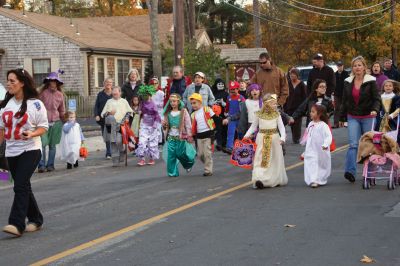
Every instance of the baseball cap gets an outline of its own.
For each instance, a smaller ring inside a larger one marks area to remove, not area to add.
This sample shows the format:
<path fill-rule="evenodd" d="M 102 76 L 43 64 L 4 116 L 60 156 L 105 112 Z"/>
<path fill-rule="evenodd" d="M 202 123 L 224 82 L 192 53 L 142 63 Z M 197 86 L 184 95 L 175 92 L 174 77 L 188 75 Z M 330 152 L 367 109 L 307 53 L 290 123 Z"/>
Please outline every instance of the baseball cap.
<path fill-rule="evenodd" d="M 229 84 L 229 89 L 231 90 L 238 89 L 240 88 L 240 84 L 236 81 L 231 81 Z"/>
<path fill-rule="evenodd" d="M 201 102 L 202 102 L 202 96 L 198 93 L 193 93 L 189 98 L 189 100 L 197 100 Z"/>
<path fill-rule="evenodd" d="M 318 60 L 322 60 L 323 59 L 323 55 L 320 53 L 318 53 L 314 55 L 313 59 Z"/>
<path fill-rule="evenodd" d="M 197 75 L 203 78 L 204 80 L 205 78 L 205 74 L 202 72 L 196 72 L 194 76 L 198 76 Z"/>
<path fill-rule="evenodd" d="M 344 65 L 342 61 L 340 60 L 335 64 L 338 66 L 343 66 Z"/>

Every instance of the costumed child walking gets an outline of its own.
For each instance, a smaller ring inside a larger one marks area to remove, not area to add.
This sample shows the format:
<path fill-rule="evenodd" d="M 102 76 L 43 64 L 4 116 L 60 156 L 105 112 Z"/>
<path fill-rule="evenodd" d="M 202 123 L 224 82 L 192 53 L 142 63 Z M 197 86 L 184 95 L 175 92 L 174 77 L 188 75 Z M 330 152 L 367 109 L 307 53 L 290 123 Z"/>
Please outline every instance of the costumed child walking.
<path fill-rule="evenodd" d="M 247 89 L 247 93 L 250 97 L 243 103 L 242 104 L 238 128 L 238 132 L 239 132 L 244 135 L 250 127 L 253 122 L 254 122 L 256 114 L 262 107 L 262 100 L 260 97 L 261 90 L 261 86 L 257 84 L 250 84 Z"/>
<path fill-rule="evenodd" d="M 78 160 L 80 156 L 80 148 L 84 141 L 84 136 L 81 129 L 80 125 L 76 121 L 76 115 L 74 111 L 68 111 L 68 121 L 63 125 L 63 129 L 61 139 L 61 160 L 66 161 L 67 165 L 67 169 L 72 169 L 73 165 L 76 169 L 78 166 Z"/>
<path fill-rule="evenodd" d="M 161 118 L 158 112 L 158 108 L 152 99 L 152 96 L 157 92 L 152 85 L 146 86 L 142 85 L 139 90 L 138 94 L 143 100 L 141 106 L 141 117 L 139 132 L 139 142 L 138 147 L 136 150 L 136 155 L 139 159 L 138 165 L 143 167 L 146 163 L 146 159 L 148 159 L 147 165 L 154 165 L 156 159 L 159 159 L 159 152 L 158 145 L 161 132 L 160 133 Z"/>
<path fill-rule="evenodd" d="M 304 173 L 305 183 L 313 188 L 316 188 L 321 185 L 325 185 L 331 173 L 331 157 L 330 146 L 332 142 L 332 136 L 331 131 L 328 125 L 328 116 L 326 112 L 326 108 L 322 105 L 315 105 L 310 109 L 310 119 L 312 120 L 309 124 L 307 128 L 301 144 L 306 145 L 305 151 L 302 156 L 304 159 Z"/>
<path fill-rule="evenodd" d="M 140 100 L 139 96 L 135 95 L 132 99 L 132 103 L 131 107 L 133 111 L 133 118 L 131 126 L 131 128 L 136 137 L 140 136 L 139 135 L 140 119 L 141 114 L 140 105 Z"/>
<path fill-rule="evenodd" d="M 384 81 L 382 87 L 383 93 L 381 96 L 381 109 L 377 118 L 377 124 L 375 128 L 378 131 L 383 132 L 387 132 L 391 131 L 396 130 L 396 122 L 392 120 L 398 117 L 400 110 L 400 96 L 398 96 L 399 90 L 399 82 L 389 79 Z"/>
<path fill-rule="evenodd" d="M 275 94 L 266 94 L 263 98 L 263 106 L 261 110 L 256 113 L 255 119 L 251 126 L 243 138 L 250 138 L 258 129 L 258 133 L 256 139 L 257 148 L 255 154 L 252 175 L 253 188 L 261 189 L 265 187 L 273 187 L 287 185 L 288 180 L 285 168 L 282 146 L 285 142 L 286 136 L 285 128 L 280 114 L 278 110 L 277 97 Z"/>
<path fill-rule="evenodd" d="M 192 134 L 196 140 L 196 144 L 199 158 L 204 164 L 204 171 L 203 176 L 213 176 L 213 161 L 212 154 L 213 150 L 214 134 L 215 124 L 213 118 L 215 115 L 211 108 L 207 106 L 202 106 L 202 96 L 197 93 L 193 93 L 189 98 L 191 106 L 194 111 L 191 115 L 192 121 Z"/>
<path fill-rule="evenodd" d="M 235 137 L 237 133 L 237 129 L 239 122 L 241 110 L 241 103 L 245 102 L 245 98 L 239 94 L 239 90 L 240 84 L 236 81 L 231 81 L 229 85 L 230 94 L 227 99 L 226 109 L 225 110 L 227 117 L 224 121 L 224 125 L 228 124 L 227 140 L 226 153 L 232 154 L 233 145 L 234 143 Z"/>
<path fill-rule="evenodd" d="M 101 114 L 101 117 L 105 118 L 105 126 L 103 134 L 104 142 L 111 142 L 111 155 L 113 163 L 113 167 L 119 166 L 119 163 L 123 161 L 125 149 L 123 143 L 122 145 L 121 125 L 129 122 L 129 119 L 132 115 L 133 111 L 129 104 L 127 100 L 121 98 L 121 87 L 114 87 L 112 93 L 112 98 L 107 101 L 105 105 Z"/>
<path fill-rule="evenodd" d="M 158 112 L 161 118 L 162 121 L 164 117 L 163 114 L 164 106 L 165 94 L 159 83 L 159 81 L 157 77 L 154 77 L 150 80 L 149 85 L 152 85 L 156 91 L 154 95 L 152 96 L 152 100 L 153 100 L 158 110 Z M 159 131 L 160 129 L 159 140 L 159 144 L 162 145 L 164 141 L 163 136 L 162 124 L 160 122 L 159 127 L 160 125 Z"/>
<path fill-rule="evenodd" d="M 163 126 L 166 132 L 167 140 L 164 146 L 163 155 L 167 164 L 167 172 L 168 176 L 173 177 L 179 176 L 178 166 L 180 162 L 185 170 L 189 173 L 195 162 L 196 151 L 193 146 L 189 142 L 193 142 L 192 133 L 192 127 L 190 115 L 186 109 L 180 95 L 173 92 L 170 96 L 166 106 L 164 109 L 164 113 Z"/>
<path fill-rule="evenodd" d="M 227 126 L 223 125 L 223 121 L 226 117 L 225 116 L 224 111 L 229 94 L 226 87 L 225 83 L 221 78 L 217 78 L 212 88 L 212 92 L 215 98 L 215 102 L 213 106 L 213 110 L 216 116 L 214 120 L 216 125 L 216 140 L 217 144 L 216 149 L 219 151 L 226 149 L 227 135 Z"/>

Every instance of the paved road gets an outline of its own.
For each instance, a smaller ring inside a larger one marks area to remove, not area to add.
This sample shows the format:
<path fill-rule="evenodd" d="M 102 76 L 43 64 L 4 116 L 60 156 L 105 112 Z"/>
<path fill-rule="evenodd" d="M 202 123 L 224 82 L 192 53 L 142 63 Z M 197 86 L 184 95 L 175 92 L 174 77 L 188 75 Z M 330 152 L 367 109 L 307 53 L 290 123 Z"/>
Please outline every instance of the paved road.
<path fill-rule="evenodd" d="M 247 185 L 230 192 L 222 192 L 249 181 L 251 172 L 229 166 L 227 157 L 221 153 L 215 153 L 215 176 L 203 178 L 200 162 L 189 175 L 182 171 L 180 178 L 166 178 L 163 161 L 154 167 L 136 167 L 133 157 L 128 167 L 111 168 L 111 162 L 102 159 L 103 151 L 92 152 L 92 159 L 82 163 L 82 167 L 69 171 L 59 168 L 55 175 L 35 176 L 33 187 L 45 218 L 45 228 L 41 232 L 26 234 L 21 238 L 14 239 L 0 233 L 0 265 L 25 265 L 36 262 L 62 252 L 58 260 L 51 259 L 53 265 L 336 265 L 360 265 L 359 260 L 364 254 L 374 258 L 377 265 L 400 265 L 400 243 L 398 235 L 400 224 L 399 191 L 387 191 L 386 186 L 380 185 L 368 191 L 362 191 L 360 183 L 349 184 L 342 177 L 344 151 L 333 154 L 333 172 L 328 186 L 312 190 L 304 185 L 302 166 L 288 171 L 289 186 L 255 191 Z M 3 185 L 0 189 L 0 215 L 2 222 L 6 223 L 12 200 L 12 189 Z M 302 150 L 301 146 L 287 145 L 286 165 L 290 166 L 299 162 L 298 157 Z M 336 130 L 335 134 L 338 146 L 346 143 L 345 130 Z M 293 228 L 284 227 L 285 223 L 297 226 Z M 91 246 L 95 239 L 102 243 Z M 167 215 L 172 209 L 177 214 Z M 196 206 L 186 205 L 198 201 Z M 156 218 L 139 224 L 152 217 Z"/>

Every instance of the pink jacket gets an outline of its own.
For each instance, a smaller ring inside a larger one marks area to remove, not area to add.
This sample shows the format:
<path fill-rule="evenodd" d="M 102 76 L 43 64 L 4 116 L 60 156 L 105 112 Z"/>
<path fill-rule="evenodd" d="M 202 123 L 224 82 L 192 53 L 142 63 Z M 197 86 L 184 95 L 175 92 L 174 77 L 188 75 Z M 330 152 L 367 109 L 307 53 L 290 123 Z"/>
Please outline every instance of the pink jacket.
<path fill-rule="evenodd" d="M 49 89 L 45 89 L 40 93 L 39 98 L 44 104 L 47 111 L 48 123 L 60 121 L 58 120 L 64 121 L 65 115 L 65 109 L 64 96 L 62 92 Z"/>

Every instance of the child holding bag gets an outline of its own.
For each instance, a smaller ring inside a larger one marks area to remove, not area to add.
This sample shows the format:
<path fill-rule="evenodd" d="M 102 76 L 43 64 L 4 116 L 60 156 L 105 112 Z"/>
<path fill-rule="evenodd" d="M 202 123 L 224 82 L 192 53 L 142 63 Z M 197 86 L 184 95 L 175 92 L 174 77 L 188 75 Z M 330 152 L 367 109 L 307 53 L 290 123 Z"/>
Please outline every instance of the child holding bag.
<path fill-rule="evenodd" d="M 302 156 L 304 159 L 304 176 L 306 184 L 312 188 L 316 188 L 321 185 L 325 185 L 331 173 L 331 159 L 330 146 L 332 142 L 332 136 L 331 131 L 328 125 L 328 117 L 326 113 L 326 108 L 322 105 L 313 105 L 310 111 L 310 117 L 311 121 L 308 126 L 305 133 L 301 144 L 306 146 L 304 154 Z"/>
<path fill-rule="evenodd" d="M 61 160 L 66 161 L 67 165 L 67 169 L 72 169 L 72 166 L 77 169 L 78 165 L 78 160 L 80 156 L 80 148 L 84 141 L 84 137 L 80 125 L 76 121 L 76 115 L 74 111 L 68 111 L 68 120 L 63 126 L 61 140 Z"/>
<path fill-rule="evenodd" d="M 165 160 L 167 164 L 167 172 L 168 176 L 173 177 L 179 176 L 178 166 L 180 162 L 189 173 L 195 162 L 196 152 L 194 148 L 189 142 L 193 142 L 192 134 L 191 129 L 192 131 L 191 119 L 189 114 L 184 105 L 180 95 L 174 93 L 171 94 L 164 110 L 163 126 L 166 132 L 167 140 L 164 146 L 163 156 L 166 156 Z"/>
<path fill-rule="evenodd" d="M 280 114 L 277 107 L 277 95 L 273 94 L 266 94 L 263 98 L 264 103 L 262 109 L 256 113 L 255 118 L 251 126 L 243 138 L 249 138 L 258 130 L 256 141 L 257 146 L 253 166 L 252 177 L 253 187 L 256 188 L 261 189 L 265 187 L 273 187 L 287 185 L 288 180 L 285 168 L 282 146 L 285 142 L 286 136 L 285 128 Z"/>

